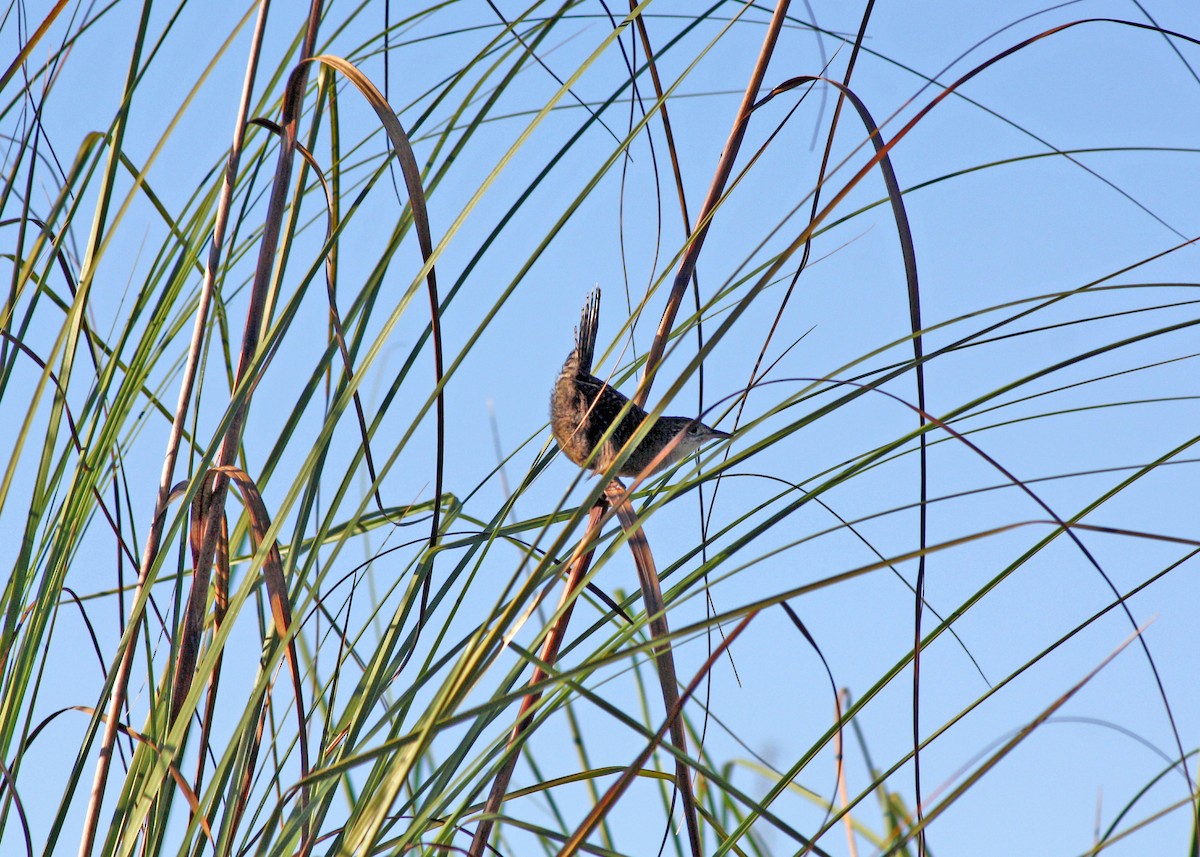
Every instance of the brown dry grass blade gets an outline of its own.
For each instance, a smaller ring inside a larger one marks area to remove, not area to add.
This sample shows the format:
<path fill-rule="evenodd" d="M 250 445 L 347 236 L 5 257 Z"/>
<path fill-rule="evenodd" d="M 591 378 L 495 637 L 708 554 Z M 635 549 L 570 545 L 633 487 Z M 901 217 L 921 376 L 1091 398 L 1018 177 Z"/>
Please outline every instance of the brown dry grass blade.
<path fill-rule="evenodd" d="M 249 803 L 257 762 L 258 752 L 261 747 L 266 722 L 267 706 L 261 705 L 259 709 L 259 715 L 253 740 L 246 750 L 246 760 L 242 767 L 242 776 L 233 797 L 228 828 L 232 833 L 238 831 Z M 308 831 L 305 830 L 304 841 L 309 841 Z M 259 704 L 261 698 L 253 704 Z"/>
<path fill-rule="evenodd" d="M 277 635 L 287 641 L 287 656 L 294 686 L 299 735 L 298 743 L 301 756 L 301 777 L 307 777 L 309 770 L 306 729 L 306 712 L 303 699 L 303 689 L 299 662 L 294 639 L 290 635 L 293 623 L 288 590 L 283 574 L 282 560 L 276 542 L 272 541 L 262 564 L 262 571 Z M 251 522 L 251 538 L 257 551 L 272 523 L 256 485 L 248 474 L 234 466 L 213 467 L 213 471 L 225 474 L 237 484 L 242 494 Z"/>
<path fill-rule="evenodd" d="M 312 0 L 299 61 L 289 74 L 283 99 L 281 119 L 282 138 L 251 288 L 242 343 L 238 360 L 235 389 L 242 392 L 240 399 L 235 397 L 232 413 L 217 458 L 216 470 L 220 473 L 236 459 L 257 378 L 249 377 L 257 368 L 260 341 L 268 319 L 268 304 L 287 197 L 297 145 L 297 127 L 307 81 L 308 67 L 314 48 L 322 5 L 320 0 Z M 218 532 L 218 518 L 224 507 L 227 483 L 223 475 L 214 482 L 209 517 L 204 526 L 202 546 L 195 576 L 207 585 Z"/>
<path fill-rule="evenodd" d="M 615 479 L 606 489 L 622 527 L 628 535 L 628 545 L 634 558 L 649 624 L 652 639 L 664 641 L 651 649 L 659 676 L 672 742 L 680 755 L 676 760 L 675 784 L 680 794 L 693 857 L 700 857 L 702 852 L 698 821 L 689 768 L 684 758 L 687 753 L 686 732 L 683 723 L 674 662 L 670 644 L 667 640 L 670 632 L 665 613 L 665 605 L 652 552 L 644 532 L 620 481 Z"/>
<path fill-rule="evenodd" d="M 321 165 L 307 148 L 297 142 L 296 150 L 305 161 L 323 189 L 326 203 L 326 241 L 328 248 L 326 259 L 326 290 L 329 309 L 331 330 L 339 350 L 347 383 L 352 383 L 355 374 L 337 304 L 336 283 L 337 257 L 335 236 L 339 227 L 338 209 L 336 197 Z M 377 509 L 384 519 L 397 523 L 386 511 L 378 486 L 378 478 L 369 441 L 369 432 L 360 394 L 356 387 L 352 396 L 366 466 L 371 483 L 376 486 L 374 494 Z M 276 122 L 258 116 L 250 122 L 276 135 L 282 135 L 282 129 Z M 336 99 L 336 90 L 330 86 L 330 100 Z"/>
<path fill-rule="evenodd" d="M 294 637 L 290 634 L 293 624 L 289 593 L 283 573 L 282 561 L 276 541 L 272 540 L 262 564 L 262 571 L 277 636 L 282 640 L 286 639 L 286 654 L 293 685 L 298 728 L 297 743 L 299 747 L 302 781 L 308 776 L 310 770 L 306 722 L 307 718 L 299 660 Z M 222 474 L 237 483 L 250 519 L 251 539 L 257 552 L 271 525 L 270 516 L 254 481 L 242 469 L 232 466 L 213 467 L 213 472 Z M 255 738 L 255 753 L 263 734 L 266 709 L 264 705 Z M 305 848 L 309 845 L 310 831 L 306 823 L 301 840 Z M 307 804 L 308 787 L 300 789 L 300 806 Z M 249 781 L 242 784 L 241 799 L 243 805 L 248 795 Z M 247 775 L 254 768 L 252 764 L 247 766 Z"/>
<path fill-rule="evenodd" d="M 445 420 L 443 348 L 440 321 L 440 310 L 435 267 L 432 260 L 433 246 L 422 178 L 411 144 L 393 109 L 372 81 L 351 63 L 340 57 L 324 54 L 310 60 L 327 65 L 344 75 L 359 91 L 375 111 L 388 137 L 401 168 L 407 191 L 426 274 L 431 314 L 431 335 L 434 353 L 436 401 L 436 448 L 434 497 L 429 545 L 431 553 L 424 569 L 417 623 L 418 636 L 426 621 L 432 577 L 432 569 L 440 526 L 445 454 Z M 415 639 L 399 669 L 404 669 L 416 648 Z"/>
<path fill-rule="evenodd" d="M 665 92 L 658 69 L 655 53 L 645 23 L 644 15 L 638 13 L 633 21 L 646 57 L 645 61 L 657 103 L 657 110 L 662 124 L 666 150 L 670 159 L 675 186 L 676 195 L 681 210 L 682 224 L 686 239 L 690 239 L 692 232 L 678 149 L 671 124 Z M 629 0 L 630 14 L 635 14 L 638 5 L 635 0 Z"/>
<path fill-rule="evenodd" d="M 548 666 L 553 666 L 566 632 L 576 598 L 582 590 L 580 584 L 589 569 L 594 552 L 594 546 L 609 503 L 602 497 L 591 509 L 585 533 L 564 585 L 558 608 L 561 614 L 544 641 L 540 654 L 540 661 Z M 531 690 L 522 701 L 517 720 L 510 736 L 506 750 L 508 757 L 497 774 L 468 852 L 471 857 L 481 857 L 489 839 L 519 756 L 521 742 L 532 722 L 532 710 L 541 698 L 542 689 Z M 548 677 L 546 670 L 539 666 L 534 669 L 528 685 L 535 689 Z"/>
<path fill-rule="evenodd" d="M 223 526 L 217 544 L 217 552 L 214 565 L 214 597 L 213 620 L 214 635 L 219 631 L 228 608 L 229 583 L 230 579 L 227 523 L 223 517 Z M 202 719 L 194 789 L 200 793 L 203 783 L 205 756 L 209 746 L 212 727 L 215 721 L 216 702 L 223 662 L 224 651 L 217 656 L 210 680 L 204 715 Z"/>
<path fill-rule="evenodd" d="M 432 261 L 433 245 L 424 189 L 420 171 L 410 142 L 394 111 L 372 81 L 350 62 L 340 57 L 324 54 L 309 60 L 327 65 L 345 76 L 359 91 L 375 111 L 387 135 L 400 166 L 407 190 L 423 262 L 428 269 L 426 277 L 430 302 L 431 328 L 435 367 L 437 430 L 437 456 L 435 466 L 435 499 L 430 540 L 431 549 L 436 545 L 440 521 L 440 506 L 442 494 L 444 462 L 444 399 L 443 380 L 444 368 L 439 302 L 435 267 Z"/>
<path fill-rule="evenodd" d="M 172 695 L 169 722 L 174 723 L 190 690 L 199 654 L 200 640 L 203 630 L 208 594 L 208 579 L 201 580 L 194 575 L 177 643 L 176 669 L 172 684 Z M 191 504 L 189 540 L 194 570 L 200 566 L 205 523 L 210 515 L 215 474 L 209 471 Z M 217 555 L 213 565 L 219 566 L 221 558 L 228 562 L 228 531 L 226 518 L 222 509 L 218 517 L 220 528 L 217 543 Z M 223 572 L 228 578 L 228 567 Z"/>
<path fill-rule="evenodd" d="M 846 84 L 815 76 L 799 76 L 776 87 L 756 105 L 756 109 L 778 95 L 797 87 L 822 80 L 840 91 L 839 108 L 843 100 L 848 100 L 857 112 L 873 144 L 892 209 L 906 276 L 910 316 L 919 425 L 925 426 L 926 399 L 919 283 L 914 243 L 901 189 L 893 168 L 887 146 L 876 122 L 865 104 Z M 921 799 L 920 730 L 919 703 L 920 697 L 922 620 L 926 567 L 926 558 L 923 553 L 919 560 L 914 588 L 915 592 L 912 731 L 914 786 L 919 822 L 923 804 Z M 927 545 L 928 521 L 928 435 L 923 432 L 919 435 L 918 524 L 918 543 L 923 550 Z M 918 838 L 917 849 L 919 856 L 927 853 L 923 831 Z"/>
<path fill-rule="evenodd" d="M 58 0 L 58 1 L 35 31 L 31 34 L 21 49 L 0 78 L 0 90 L 2 90 L 31 53 L 44 35 L 50 28 L 67 4 L 67 0 Z"/>
<path fill-rule="evenodd" d="M 200 805 L 196 792 L 190 787 L 182 773 L 174 764 L 168 762 L 167 767 L 170 774 L 190 808 L 193 815 L 212 846 L 216 849 L 216 843 L 211 827 L 207 818 L 200 810 Z M 156 754 L 161 754 L 159 747 L 147 737 L 124 724 L 118 722 L 114 725 L 117 731 L 148 747 Z M 96 715 L 96 709 L 86 706 L 71 706 L 69 710 L 76 710 L 91 716 Z"/>
<path fill-rule="evenodd" d="M 712 216 L 721 198 L 740 148 L 750 116 L 789 7 L 789 0 L 779 0 L 766 31 L 763 44 L 751 75 L 707 195 L 698 215 L 697 225 L 681 260 L 657 331 L 647 355 L 643 377 L 632 399 L 638 406 L 645 407 L 657 367 L 660 362 L 685 290 L 695 268 L 710 225 Z"/>

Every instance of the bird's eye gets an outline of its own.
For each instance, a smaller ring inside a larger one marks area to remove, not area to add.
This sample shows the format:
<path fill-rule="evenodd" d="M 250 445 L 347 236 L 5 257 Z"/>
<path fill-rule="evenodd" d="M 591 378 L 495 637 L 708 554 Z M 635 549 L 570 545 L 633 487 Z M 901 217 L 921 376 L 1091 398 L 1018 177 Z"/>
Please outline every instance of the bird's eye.
<path fill-rule="evenodd" d="M 699 423 L 693 423 L 688 426 L 687 433 L 692 436 L 697 435 L 701 433 L 701 427 Z"/>

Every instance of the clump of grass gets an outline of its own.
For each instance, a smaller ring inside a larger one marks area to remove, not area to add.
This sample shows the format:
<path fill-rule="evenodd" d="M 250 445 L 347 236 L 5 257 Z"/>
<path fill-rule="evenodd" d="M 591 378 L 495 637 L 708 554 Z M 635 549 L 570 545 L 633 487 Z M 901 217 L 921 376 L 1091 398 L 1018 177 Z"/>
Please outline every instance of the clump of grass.
<path fill-rule="evenodd" d="M 3 232 L 10 237 L 0 369 L 8 454 L 0 495 L 9 571 L 0 630 L 0 836 L 31 854 L 556 853 L 935 853 L 1001 816 L 1048 847 L 1095 853 L 1198 839 L 1194 725 L 1187 720 L 1188 566 L 1199 543 L 1178 513 L 1194 461 L 1187 335 L 1195 324 L 1187 267 L 1194 238 L 1106 158 L 1128 158 L 1147 172 L 1197 151 L 1168 140 L 1056 142 L 1021 117 L 1041 102 L 987 92 L 996 74 L 1051 85 L 1024 66 L 1100 28 L 1124 48 L 1151 42 L 1171 75 L 1190 68 L 1198 41 L 1159 22 L 1068 19 L 1074 8 L 1006 23 L 934 76 L 912 72 L 896 31 L 867 5 L 847 35 L 788 9 L 721 6 L 680 17 L 654 6 L 460 10 L 325 9 L 316 2 L 305 19 L 258 9 L 195 29 L 190 10 L 52 7 L 41 22 L 20 21 L 5 84 Z M 555 457 L 543 408 L 578 300 L 598 277 L 626 303 L 606 374 L 655 415 L 692 392 L 706 421 L 736 428 L 734 440 L 659 477 L 594 480 Z M 1011 175 L 1038 168 L 1047 174 L 1014 190 L 1031 222 L 1073 188 L 1080 208 L 1116 199 L 1126 246 L 1083 241 L 1062 269 L 1012 222 L 1004 254 L 956 240 L 974 221 L 944 221 L 942 212 L 1001 206 Z M 942 140 L 1000 128 L 1008 147 L 943 163 Z M 1153 769 L 1137 756 L 1096 760 L 1091 728 L 1153 748 Z M 1092 830 L 1069 822 L 1110 778 Z M 494 396 L 495 458 L 476 403 Z M 1046 792 L 1056 826 L 1036 816 Z"/>

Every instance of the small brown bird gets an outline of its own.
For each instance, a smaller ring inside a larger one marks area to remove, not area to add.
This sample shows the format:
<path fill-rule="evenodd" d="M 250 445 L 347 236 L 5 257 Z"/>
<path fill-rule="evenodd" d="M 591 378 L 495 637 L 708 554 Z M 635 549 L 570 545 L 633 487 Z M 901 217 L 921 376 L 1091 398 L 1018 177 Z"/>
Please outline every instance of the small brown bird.
<path fill-rule="evenodd" d="M 647 416 L 647 412 L 635 404 L 630 405 L 621 420 L 589 463 L 589 458 L 612 424 L 629 402 L 627 397 L 591 373 L 598 328 L 600 291 L 598 287 L 591 294 L 583 307 L 574 350 L 568 355 L 551 395 L 551 425 L 553 433 L 565 455 L 572 461 L 597 473 L 605 472 Z M 617 476 L 635 476 L 643 472 L 659 453 L 679 435 L 678 442 L 647 475 L 658 471 L 685 457 L 707 442 L 731 437 L 692 418 L 663 416 L 657 419 L 648 433 L 617 472 Z"/>

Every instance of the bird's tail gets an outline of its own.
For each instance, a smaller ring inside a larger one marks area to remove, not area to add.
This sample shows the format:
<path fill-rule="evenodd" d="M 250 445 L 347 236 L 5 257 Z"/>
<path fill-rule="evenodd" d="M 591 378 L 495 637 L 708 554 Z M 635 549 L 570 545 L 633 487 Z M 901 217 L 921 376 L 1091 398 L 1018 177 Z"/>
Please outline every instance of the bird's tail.
<path fill-rule="evenodd" d="M 579 363 L 579 374 L 591 374 L 595 345 L 598 332 L 600 297 L 600 288 L 596 287 L 585 302 L 581 314 L 580 324 L 576 332 L 576 347 Z"/>

